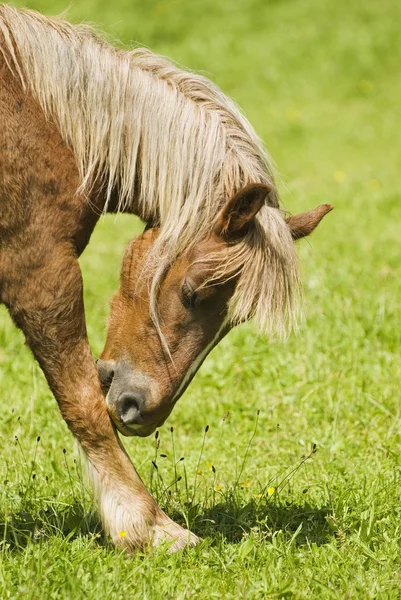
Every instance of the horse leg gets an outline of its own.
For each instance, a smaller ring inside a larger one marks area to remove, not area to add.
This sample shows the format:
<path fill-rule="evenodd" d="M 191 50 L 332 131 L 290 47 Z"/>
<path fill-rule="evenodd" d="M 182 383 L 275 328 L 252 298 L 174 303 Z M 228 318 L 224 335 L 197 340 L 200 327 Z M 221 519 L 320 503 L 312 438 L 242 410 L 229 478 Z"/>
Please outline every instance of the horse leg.
<path fill-rule="evenodd" d="M 171 549 L 176 550 L 188 544 L 193 546 L 197 540 L 195 536 L 172 521 L 157 505 L 144 486 L 118 438 L 107 411 L 96 367 L 88 344 L 84 316 L 82 279 L 78 261 L 68 244 L 60 244 L 47 254 L 47 261 L 18 283 L 8 284 L 6 288 L 8 299 L 6 303 L 15 322 L 23 331 L 27 341 L 45 374 L 50 387 L 58 402 L 59 408 L 73 435 L 77 438 L 89 461 L 99 508 L 105 529 L 115 544 L 131 549 L 149 544 L 155 545 L 164 540 L 173 541 Z"/>

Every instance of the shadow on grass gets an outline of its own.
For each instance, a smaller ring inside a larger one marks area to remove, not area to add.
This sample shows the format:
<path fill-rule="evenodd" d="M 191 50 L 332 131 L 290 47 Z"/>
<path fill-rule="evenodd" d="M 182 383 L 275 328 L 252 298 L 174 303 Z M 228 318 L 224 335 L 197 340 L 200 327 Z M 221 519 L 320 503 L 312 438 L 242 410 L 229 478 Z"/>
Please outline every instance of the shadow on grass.
<path fill-rule="evenodd" d="M 62 508 L 51 506 L 35 514 L 27 509 L 8 516 L 0 515 L 0 542 L 6 543 L 11 551 L 25 548 L 29 541 L 39 541 L 57 535 L 67 538 L 72 539 L 78 536 L 85 536 L 92 537 L 98 545 L 107 545 L 107 541 L 103 532 L 101 523 L 97 513 L 87 513 L 81 503 L 77 502 Z"/>
<path fill-rule="evenodd" d="M 241 504 L 237 499 L 228 499 L 206 510 L 202 510 L 201 506 L 190 506 L 187 510 L 191 530 L 202 538 L 222 538 L 229 543 L 238 543 L 252 531 L 256 531 L 261 538 L 268 542 L 279 532 L 290 540 L 296 535 L 293 542 L 298 546 L 313 543 L 320 545 L 327 543 L 332 537 L 333 532 L 326 518 L 332 513 L 329 507 L 315 508 L 307 503 L 300 505 L 289 504 L 285 505 L 270 501 L 260 503 L 253 500 L 246 504 Z M 29 511 L 21 511 L 5 518 L 0 514 L 0 542 L 6 543 L 9 549 L 17 551 L 26 547 L 29 541 L 38 542 L 56 535 L 71 539 L 80 536 L 91 537 L 97 545 L 107 546 L 108 542 L 104 534 L 99 517 L 96 513 L 87 513 L 78 501 L 63 508 L 51 506 L 35 516 Z M 168 510 L 169 516 L 184 525 L 181 513 Z"/>
<path fill-rule="evenodd" d="M 328 507 L 316 508 L 307 503 L 300 505 L 289 504 L 285 505 L 270 501 L 260 503 L 253 500 L 243 506 L 234 500 L 228 500 L 214 506 L 208 510 L 194 515 L 191 529 L 198 535 L 203 538 L 223 537 L 228 543 L 237 543 L 254 530 L 264 540 L 269 541 L 279 532 L 289 540 L 294 538 L 294 543 L 299 546 L 311 543 L 319 545 L 327 543 L 332 539 L 333 531 L 327 519 L 333 511 Z"/>

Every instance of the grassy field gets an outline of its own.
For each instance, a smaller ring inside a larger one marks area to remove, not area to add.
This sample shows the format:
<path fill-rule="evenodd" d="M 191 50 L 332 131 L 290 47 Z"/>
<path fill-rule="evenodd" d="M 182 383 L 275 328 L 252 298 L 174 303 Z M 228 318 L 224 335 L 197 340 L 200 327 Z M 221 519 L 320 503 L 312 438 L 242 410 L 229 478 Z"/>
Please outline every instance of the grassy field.
<path fill-rule="evenodd" d="M 0 448 L 0 599 L 59 599 L 304 598 L 401 599 L 401 531 L 400 406 L 401 264 L 399 179 L 401 167 L 400 74 L 401 50 L 399 31 L 401 4 L 391 0 L 357 2 L 320 0 L 209 0 L 189 2 L 182 0 L 87 0 L 70 6 L 69 19 L 94 21 L 123 42 L 137 41 L 211 77 L 240 104 L 279 165 L 283 203 L 293 213 L 328 201 L 336 206 L 310 241 L 299 245 L 305 291 L 306 325 L 285 344 L 257 339 L 251 323 L 232 332 L 208 359 L 160 433 L 161 445 L 157 452 L 154 439 L 128 439 L 126 445 L 143 478 L 170 516 L 188 525 L 205 540 L 196 549 L 169 557 L 164 550 L 130 557 L 110 546 L 101 534 L 75 446 L 41 373 L 3 307 L 0 311 Z M 85 280 L 88 329 L 95 355 L 102 350 L 109 299 L 116 288 L 123 246 L 141 227 L 134 218 L 103 219 L 81 261 Z M 67 7 L 65 0 L 38 0 L 24 4 L 54 15 Z"/>

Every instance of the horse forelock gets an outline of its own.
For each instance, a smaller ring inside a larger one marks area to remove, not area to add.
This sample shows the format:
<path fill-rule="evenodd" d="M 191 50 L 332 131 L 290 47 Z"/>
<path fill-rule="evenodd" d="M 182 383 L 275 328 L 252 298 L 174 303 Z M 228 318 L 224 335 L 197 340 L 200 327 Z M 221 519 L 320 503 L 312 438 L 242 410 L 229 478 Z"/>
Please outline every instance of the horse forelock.
<path fill-rule="evenodd" d="M 160 234 L 148 256 L 153 269 L 151 311 L 157 323 L 157 283 L 175 258 L 189 247 L 207 237 L 222 203 L 245 185 L 252 182 L 271 183 L 274 179 L 271 161 L 251 126 L 233 102 L 206 78 L 180 69 L 166 59 L 141 48 L 128 51 L 115 48 L 98 36 L 92 28 L 3 5 L 0 9 L 0 49 L 10 67 L 37 99 L 45 113 L 56 123 L 64 139 L 74 152 L 82 179 L 80 191 L 90 194 L 92 182 L 101 179 L 106 189 L 106 208 L 113 190 L 118 189 L 120 211 L 134 202 L 142 219 L 157 221 L 160 225 Z M 283 331 L 294 322 L 296 311 L 295 299 L 299 286 L 296 255 L 291 237 L 280 210 L 277 196 L 273 192 L 269 197 L 269 206 L 263 207 L 256 219 L 256 226 L 217 269 L 230 275 L 236 270 L 241 273 L 229 311 L 234 324 L 252 317 L 262 332 Z"/>

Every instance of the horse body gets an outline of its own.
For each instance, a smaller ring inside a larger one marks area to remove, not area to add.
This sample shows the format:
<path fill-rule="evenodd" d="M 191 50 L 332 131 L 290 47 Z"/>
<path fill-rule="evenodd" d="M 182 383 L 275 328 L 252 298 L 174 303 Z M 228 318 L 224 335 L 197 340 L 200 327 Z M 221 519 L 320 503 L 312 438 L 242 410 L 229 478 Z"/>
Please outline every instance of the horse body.
<path fill-rule="evenodd" d="M 163 422 L 207 353 L 234 324 L 253 316 L 262 329 L 282 328 L 286 320 L 291 322 L 298 280 L 292 238 L 309 234 L 329 208 L 293 222 L 293 231 L 280 213 L 269 162 L 254 132 L 232 103 L 207 80 L 183 72 L 147 51 L 122 52 L 104 43 L 88 28 L 74 26 L 33 13 L 2 6 L 0 14 L 0 296 L 37 359 L 58 402 L 62 415 L 89 458 L 102 519 L 114 542 L 130 548 L 169 538 L 176 549 L 197 539 L 168 518 L 149 495 L 119 441 L 104 400 L 105 390 L 114 424 L 125 434 L 147 435 Z M 78 255 L 83 251 L 102 211 L 129 211 L 158 226 L 131 244 L 124 258 L 120 290 L 113 302 L 111 326 L 100 366 L 104 391 L 87 341 Z M 203 300 L 196 305 L 195 294 Z"/>
<path fill-rule="evenodd" d="M 121 446 L 109 417 L 100 385 L 97 369 L 88 344 L 84 314 L 82 280 L 77 259 L 87 244 L 104 205 L 104 194 L 92 194 L 89 200 L 85 194 L 76 193 L 81 181 L 74 155 L 62 138 L 56 126 L 48 120 L 38 103 L 22 86 L 18 78 L 14 76 L 0 53 L 0 301 L 6 305 L 15 323 L 24 332 L 27 343 L 36 357 L 58 402 L 62 416 L 88 456 L 100 511 L 105 528 L 116 544 L 122 543 L 130 548 L 143 545 L 151 538 L 155 543 L 165 538 L 175 540 L 175 548 L 193 542 L 196 538 L 171 521 L 157 506 L 144 487 L 130 460 Z M 129 532 L 128 542 L 118 534 L 123 530 Z"/>

